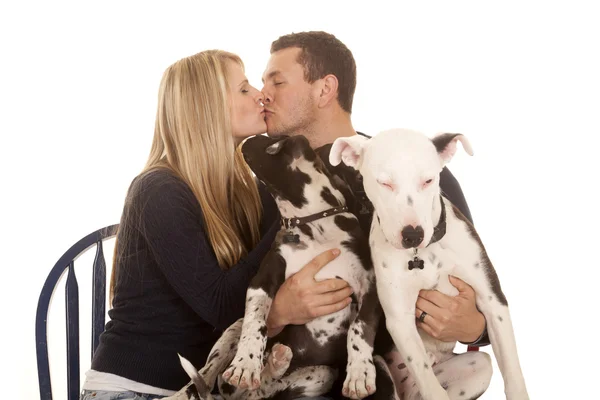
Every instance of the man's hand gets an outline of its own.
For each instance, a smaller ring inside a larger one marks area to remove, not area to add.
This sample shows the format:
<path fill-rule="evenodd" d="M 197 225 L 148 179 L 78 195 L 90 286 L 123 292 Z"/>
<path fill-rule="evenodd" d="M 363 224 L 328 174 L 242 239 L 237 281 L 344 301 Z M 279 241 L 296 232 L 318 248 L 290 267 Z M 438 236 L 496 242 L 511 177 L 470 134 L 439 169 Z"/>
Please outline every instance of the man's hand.
<path fill-rule="evenodd" d="M 304 324 L 317 317 L 333 313 L 346 307 L 351 301 L 350 296 L 353 292 L 346 281 L 339 279 L 329 279 L 317 282 L 314 277 L 320 269 L 340 254 L 339 249 L 334 249 L 323 252 L 308 263 L 299 271 L 287 279 L 279 289 L 272 304 L 267 322 L 270 337 L 276 335 L 288 324 Z"/>
<path fill-rule="evenodd" d="M 416 303 L 416 309 L 417 325 L 430 335 L 442 341 L 458 341 L 466 343 L 470 343 L 478 339 L 485 329 L 485 316 L 477 309 L 475 301 L 475 293 L 472 287 L 458 278 L 450 276 L 448 281 L 460 291 L 456 297 L 448 296 L 436 290 L 421 290 Z M 418 319 L 423 311 L 427 312 L 422 323 Z"/>

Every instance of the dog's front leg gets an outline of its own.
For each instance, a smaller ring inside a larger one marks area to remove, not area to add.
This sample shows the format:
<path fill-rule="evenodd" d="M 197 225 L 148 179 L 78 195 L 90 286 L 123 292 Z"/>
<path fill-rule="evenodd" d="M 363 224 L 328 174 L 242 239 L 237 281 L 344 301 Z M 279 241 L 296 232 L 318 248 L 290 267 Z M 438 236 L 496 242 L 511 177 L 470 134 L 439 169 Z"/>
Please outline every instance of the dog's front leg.
<path fill-rule="evenodd" d="M 430 359 L 427 354 L 425 347 L 417 331 L 415 319 L 415 306 L 419 291 L 418 287 L 401 287 L 401 280 L 393 277 L 386 277 L 377 275 L 377 282 L 378 293 L 386 318 L 386 326 L 408 370 L 413 377 L 423 399 L 428 400 L 449 400 L 449 396 L 440 384 L 433 371 Z"/>
<path fill-rule="evenodd" d="M 348 357 L 348 361 L 346 371 L 346 378 L 344 383 L 342 392 L 344 396 L 356 399 L 361 399 L 376 392 L 376 375 L 375 366 L 373 360 L 373 345 L 376 331 L 378 326 L 382 311 L 377 296 L 377 290 L 373 275 L 369 281 L 366 290 L 358 300 L 359 304 L 359 309 L 355 319 L 349 328 L 347 341 Z"/>
<path fill-rule="evenodd" d="M 285 279 L 285 262 L 278 249 L 272 249 L 263 260 L 257 274 L 253 279 L 247 291 L 244 321 L 242 326 L 241 337 L 236 354 L 230 366 L 223 374 L 223 378 L 230 384 L 239 388 L 255 390 L 260 386 L 261 372 L 264 364 L 263 360 L 267 339 L 267 327 L 266 322 L 275 293 Z"/>
<path fill-rule="evenodd" d="M 520 365 L 515 337 L 507 300 L 501 290 L 496 273 L 490 263 L 483 263 L 484 271 L 480 267 L 468 274 L 463 272 L 459 277 L 472 286 L 476 294 L 476 302 L 479 309 L 484 315 L 486 319 L 488 333 L 495 357 L 504 380 L 506 397 L 510 400 L 529 400 L 525 382 Z"/>

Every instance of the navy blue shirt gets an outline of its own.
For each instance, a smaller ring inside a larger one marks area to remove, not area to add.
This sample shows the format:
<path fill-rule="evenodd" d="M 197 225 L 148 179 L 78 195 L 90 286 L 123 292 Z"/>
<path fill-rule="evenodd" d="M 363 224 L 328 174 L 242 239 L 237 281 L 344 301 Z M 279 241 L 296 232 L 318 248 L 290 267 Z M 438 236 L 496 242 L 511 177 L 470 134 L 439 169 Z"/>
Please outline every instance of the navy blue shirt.
<path fill-rule="evenodd" d="M 163 389 L 178 390 L 189 382 L 189 378 L 182 368 L 177 353 L 181 354 L 199 368 L 204 365 L 210 350 L 223 331 L 244 314 L 246 291 L 263 258 L 270 248 L 279 227 L 279 213 L 271 196 L 261 184 L 259 188 L 264 211 L 261 227 L 262 239 L 250 253 L 227 271 L 221 269 L 208 239 L 200 206 L 188 185 L 169 171 L 163 169 L 149 172 L 135 178 L 129 189 L 117 237 L 117 263 L 115 297 L 109 315 L 111 319 L 107 324 L 91 366 L 95 370 L 114 374 Z M 128 240 L 119 241 L 120 235 L 127 233 Z"/>

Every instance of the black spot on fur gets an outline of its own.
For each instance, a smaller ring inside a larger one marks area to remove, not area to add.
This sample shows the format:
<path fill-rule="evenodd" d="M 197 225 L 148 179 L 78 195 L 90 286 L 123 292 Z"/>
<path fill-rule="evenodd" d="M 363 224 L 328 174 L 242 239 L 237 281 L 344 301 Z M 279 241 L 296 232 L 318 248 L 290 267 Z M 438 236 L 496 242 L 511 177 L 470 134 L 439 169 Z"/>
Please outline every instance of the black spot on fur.
<path fill-rule="evenodd" d="M 258 330 L 258 331 L 264 338 L 267 334 L 268 329 L 266 325 L 266 324 L 263 323 L 259 329 Z"/>
<path fill-rule="evenodd" d="M 359 351 L 359 348 L 355 345 L 352 346 L 352 347 L 355 351 Z"/>
<path fill-rule="evenodd" d="M 475 365 L 476 363 L 476 361 L 473 361 L 469 362 L 469 365 Z"/>
<path fill-rule="evenodd" d="M 314 240 L 314 236 L 311 228 L 309 225 L 303 224 L 304 225 L 299 225 L 298 228 L 304 234 L 309 237 L 311 241 Z"/>
<path fill-rule="evenodd" d="M 328 319 L 327 322 L 329 323 L 333 323 L 335 321 L 335 317 L 332 317 Z"/>
<path fill-rule="evenodd" d="M 401 381 L 401 383 L 404 383 L 408 378 L 408 376 L 405 376 Z"/>
<path fill-rule="evenodd" d="M 224 395 L 230 395 L 236 392 L 236 387 L 224 381 L 221 384 L 220 389 Z"/>
<path fill-rule="evenodd" d="M 350 239 L 342 242 L 341 244 L 356 255 L 360 260 L 363 267 L 368 271 L 373 268 L 371 254 L 371 248 L 366 237 L 364 236 L 356 219 L 346 217 L 342 215 L 336 215 L 335 220 L 336 225 L 350 234 Z"/>
<path fill-rule="evenodd" d="M 449 383 L 447 382 L 442 382 L 441 385 L 444 390 L 447 390 L 449 386 Z"/>
<path fill-rule="evenodd" d="M 477 261 L 474 265 L 475 268 L 479 268 L 480 267 L 480 263 L 478 262 Z"/>
<path fill-rule="evenodd" d="M 431 140 L 435 147 L 438 153 L 439 154 L 443 152 L 444 150 L 448 145 L 455 137 L 461 135 L 458 133 L 445 133 L 439 135 L 432 139 Z"/>
<path fill-rule="evenodd" d="M 250 359 L 254 359 L 252 358 L 254 357 L 252 353 L 249 355 Z"/>
<path fill-rule="evenodd" d="M 503 320 L 504 319 L 500 316 L 498 316 L 498 319 L 501 323 Z"/>
<path fill-rule="evenodd" d="M 382 262 L 382 268 L 385 268 L 383 269 L 387 268 L 387 264 L 384 262 Z"/>
<path fill-rule="evenodd" d="M 271 249 L 263 259 L 261 265 L 256 274 L 250 283 L 249 288 L 256 289 L 261 289 L 265 290 L 268 296 L 273 299 L 278 289 L 285 280 L 286 261 L 282 256 L 279 250 Z M 265 328 L 264 326 L 266 336 L 266 325 Z"/>
<path fill-rule="evenodd" d="M 308 376 L 307 375 L 306 380 L 311 381 L 313 379 L 312 376 Z"/>
<path fill-rule="evenodd" d="M 461 396 L 464 396 L 465 395 L 465 391 L 464 390 L 460 390 L 462 391 L 458 394 Z"/>
<path fill-rule="evenodd" d="M 443 265 L 442 262 L 439 262 L 437 266 L 438 269 L 441 269 Z"/>
<path fill-rule="evenodd" d="M 410 356 L 408 356 L 407 359 L 408 362 L 412 362 L 412 357 Z"/>
<path fill-rule="evenodd" d="M 429 369 L 429 365 L 426 363 L 424 363 L 424 367 L 425 369 Z"/>
<path fill-rule="evenodd" d="M 353 330 L 354 334 L 359 335 L 359 331 L 355 328 L 353 328 Z"/>
<path fill-rule="evenodd" d="M 332 207 L 336 207 L 341 206 L 341 205 L 338 199 L 336 198 L 328 187 L 323 187 L 321 192 L 321 196 L 325 202 L 332 206 Z"/>
<path fill-rule="evenodd" d="M 411 195 L 407 196 L 407 204 L 410 206 L 414 205 L 413 204 L 413 200 L 411 196 L 409 196 Z"/>
<path fill-rule="evenodd" d="M 206 364 L 207 363 L 210 363 L 212 361 L 217 357 L 219 356 L 219 351 L 217 350 L 211 354 L 207 360 Z"/>
<path fill-rule="evenodd" d="M 311 183 L 310 176 L 296 168 L 292 170 L 291 163 L 297 158 L 302 156 L 309 161 L 315 161 L 317 157 L 306 138 L 301 135 L 290 137 L 271 138 L 263 135 L 258 135 L 245 141 L 242 147 L 242 153 L 246 162 L 260 180 L 264 182 L 270 193 L 274 196 L 288 200 L 295 208 L 300 208 L 309 203 L 304 195 L 305 186 Z M 280 141 L 284 141 L 276 154 L 266 154 L 266 148 Z"/>
<path fill-rule="evenodd" d="M 347 330 L 349 328 L 350 324 L 350 320 L 347 320 L 343 321 L 341 325 L 343 329 Z"/>
<path fill-rule="evenodd" d="M 200 398 L 197 387 L 195 385 L 191 385 L 187 387 L 185 392 L 186 394 L 186 398 L 190 399 L 195 398 Z"/>

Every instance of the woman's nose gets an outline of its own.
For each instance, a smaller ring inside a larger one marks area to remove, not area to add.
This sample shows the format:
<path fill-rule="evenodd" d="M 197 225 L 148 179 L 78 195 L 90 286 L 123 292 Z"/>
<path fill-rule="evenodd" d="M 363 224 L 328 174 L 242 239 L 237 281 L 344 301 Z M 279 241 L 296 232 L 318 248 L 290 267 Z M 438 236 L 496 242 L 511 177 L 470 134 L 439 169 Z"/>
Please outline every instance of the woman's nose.
<path fill-rule="evenodd" d="M 262 92 L 258 91 L 256 96 L 254 100 L 262 106 L 264 106 L 264 94 L 263 96 Z"/>

